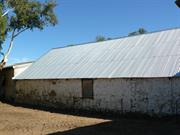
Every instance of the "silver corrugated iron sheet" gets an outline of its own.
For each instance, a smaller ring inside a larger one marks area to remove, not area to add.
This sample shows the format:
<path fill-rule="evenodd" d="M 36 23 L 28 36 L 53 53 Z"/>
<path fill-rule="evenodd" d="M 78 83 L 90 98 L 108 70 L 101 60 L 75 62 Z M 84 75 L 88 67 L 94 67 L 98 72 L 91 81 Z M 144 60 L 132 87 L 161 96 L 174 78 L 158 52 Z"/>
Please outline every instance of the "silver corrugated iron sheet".
<path fill-rule="evenodd" d="M 87 78 L 132 78 L 169 77 L 178 76 L 180 69 L 180 29 L 173 29 L 131 37 L 127 37 L 108 41 L 95 43 L 91 43 L 69 47 L 53 49 L 30 66 L 27 70 L 13 79 L 54 79 Z"/>

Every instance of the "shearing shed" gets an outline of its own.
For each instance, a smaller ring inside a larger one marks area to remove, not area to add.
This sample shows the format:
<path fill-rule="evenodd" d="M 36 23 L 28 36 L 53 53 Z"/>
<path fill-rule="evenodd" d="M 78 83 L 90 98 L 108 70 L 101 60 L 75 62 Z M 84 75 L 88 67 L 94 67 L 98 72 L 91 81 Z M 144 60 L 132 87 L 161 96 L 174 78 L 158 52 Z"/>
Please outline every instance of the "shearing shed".
<path fill-rule="evenodd" d="M 171 115 L 180 114 L 180 63 L 180 28 L 166 30 L 129 37 L 125 37 L 102 42 L 90 43 L 68 47 L 52 49 L 34 63 L 26 70 L 14 78 L 16 82 L 16 97 L 15 101 L 19 103 L 23 103 L 35 105 L 39 105 L 64 109 L 79 109 L 110 112 L 125 113 L 131 112 L 148 114 L 151 115 Z"/>

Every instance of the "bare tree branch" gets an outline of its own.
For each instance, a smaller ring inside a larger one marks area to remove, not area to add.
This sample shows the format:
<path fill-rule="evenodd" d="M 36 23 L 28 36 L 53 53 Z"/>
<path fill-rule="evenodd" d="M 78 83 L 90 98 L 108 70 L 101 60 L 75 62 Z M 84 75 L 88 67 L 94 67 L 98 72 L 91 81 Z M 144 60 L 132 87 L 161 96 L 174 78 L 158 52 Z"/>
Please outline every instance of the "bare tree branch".
<path fill-rule="evenodd" d="M 10 9 L 5 12 L 2 16 L 3 17 L 9 13 L 10 12 L 14 10 L 14 8 L 12 9 Z"/>
<path fill-rule="evenodd" d="M 14 35 L 14 38 L 21 34 L 23 32 L 29 29 L 30 28 L 26 28 L 20 31 Z"/>
<path fill-rule="evenodd" d="M 5 60 L 6 60 L 9 55 L 13 45 L 14 38 L 15 30 L 17 29 L 14 29 L 12 33 L 12 37 L 11 38 L 9 47 L 6 53 L 5 54 L 5 58 L 4 56 Z"/>

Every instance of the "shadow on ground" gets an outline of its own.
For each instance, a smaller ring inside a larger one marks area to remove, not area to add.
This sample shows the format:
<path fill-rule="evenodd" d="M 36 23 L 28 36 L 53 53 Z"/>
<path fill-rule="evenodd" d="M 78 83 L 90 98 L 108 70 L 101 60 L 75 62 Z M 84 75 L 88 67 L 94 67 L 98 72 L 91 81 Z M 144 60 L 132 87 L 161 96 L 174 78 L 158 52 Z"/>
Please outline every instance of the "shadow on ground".
<path fill-rule="evenodd" d="M 115 121 L 107 122 L 95 125 L 73 129 L 68 131 L 52 133 L 48 135 L 180 135 L 180 125 L 176 124 L 172 122 L 158 121 L 154 121 L 136 120 L 132 120 L 123 119 Z"/>
<path fill-rule="evenodd" d="M 50 112 L 64 114 L 70 114 L 75 116 L 79 116 L 93 118 L 101 118 L 111 120 L 110 122 L 106 122 L 94 125 L 83 127 L 78 127 L 70 130 L 64 131 L 63 132 L 60 128 L 58 132 L 51 133 L 47 135 L 180 135 L 180 117 L 176 116 L 177 117 L 171 117 L 155 118 L 149 117 L 145 115 L 136 115 L 132 114 L 124 115 L 119 115 L 113 114 L 106 112 L 105 115 L 103 113 L 87 111 L 83 111 L 79 110 L 80 111 L 74 110 L 62 110 L 44 107 L 36 106 L 32 106 L 19 104 L 9 103 L 10 104 L 16 107 L 23 107 L 32 109 L 36 109 L 45 111 Z"/>
<path fill-rule="evenodd" d="M 71 115 L 85 117 L 94 118 L 98 118 L 115 120 L 121 118 L 125 118 L 132 119 L 130 118 L 143 119 L 148 119 L 152 120 L 162 119 L 156 116 L 152 117 L 146 114 L 134 113 L 130 113 L 122 114 L 119 112 L 100 111 L 92 110 L 88 111 L 90 110 L 73 109 L 63 109 L 50 107 L 39 105 L 21 104 L 13 102 L 11 102 L 4 100 L 0 100 L 3 104 L 4 103 L 11 105 L 15 107 L 22 107 L 32 109 L 40 110 L 53 113 L 65 114 L 66 115 Z M 166 117 L 165 119 L 169 120 L 170 119 L 176 119 L 176 117 Z"/>

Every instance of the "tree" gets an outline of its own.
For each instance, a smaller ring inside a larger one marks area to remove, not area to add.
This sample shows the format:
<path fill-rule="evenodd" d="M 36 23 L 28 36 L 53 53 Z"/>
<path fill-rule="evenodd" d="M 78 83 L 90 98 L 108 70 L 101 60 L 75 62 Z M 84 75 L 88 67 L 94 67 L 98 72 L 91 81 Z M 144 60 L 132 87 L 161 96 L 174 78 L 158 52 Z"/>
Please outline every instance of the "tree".
<path fill-rule="evenodd" d="M 74 44 L 70 44 L 65 47 L 71 47 L 76 45 Z"/>
<path fill-rule="evenodd" d="M 9 55 L 13 46 L 13 43 L 14 39 L 18 37 L 19 35 L 28 30 L 32 31 L 36 28 L 40 30 L 42 30 L 47 26 L 55 26 L 57 23 L 57 19 L 54 10 L 56 3 L 57 2 L 53 1 L 40 2 L 36 0 L 0 0 L 0 46 L 1 52 L 0 52 L 3 57 L 0 63 L 0 69 L 2 69 L 6 63 Z M 5 42 L 8 37 L 10 37 L 10 43 L 6 52 L 2 52 L 3 43 Z"/>
<path fill-rule="evenodd" d="M 144 28 L 140 28 L 136 31 L 132 32 L 127 35 L 129 36 L 133 36 L 147 33 L 147 32 Z"/>
<path fill-rule="evenodd" d="M 144 34 L 148 32 L 143 28 L 139 28 L 138 33 L 140 34 Z"/>
<path fill-rule="evenodd" d="M 113 38 L 107 38 L 103 36 L 99 36 L 101 35 L 97 36 L 96 35 L 96 40 L 95 38 L 96 42 L 100 42 L 110 40 Z"/>
<path fill-rule="evenodd" d="M 105 40 L 107 39 L 103 36 L 100 36 L 100 35 L 96 37 L 96 42 L 106 41 Z"/>

